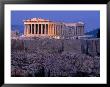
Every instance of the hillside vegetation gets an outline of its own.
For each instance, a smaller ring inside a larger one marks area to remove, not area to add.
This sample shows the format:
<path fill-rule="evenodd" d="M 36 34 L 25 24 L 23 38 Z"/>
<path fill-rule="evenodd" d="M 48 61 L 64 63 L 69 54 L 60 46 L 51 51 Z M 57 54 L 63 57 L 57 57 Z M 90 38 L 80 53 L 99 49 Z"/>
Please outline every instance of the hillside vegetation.
<path fill-rule="evenodd" d="M 33 77 L 90 77 L 95 76 L 93 77 L 100 76 L 100 39 L 80 39 L 74 40 L 56 39 L 34 39 L 32 40 L 11 40 L 11 76 L 16 77 L 14 76 Z"/>

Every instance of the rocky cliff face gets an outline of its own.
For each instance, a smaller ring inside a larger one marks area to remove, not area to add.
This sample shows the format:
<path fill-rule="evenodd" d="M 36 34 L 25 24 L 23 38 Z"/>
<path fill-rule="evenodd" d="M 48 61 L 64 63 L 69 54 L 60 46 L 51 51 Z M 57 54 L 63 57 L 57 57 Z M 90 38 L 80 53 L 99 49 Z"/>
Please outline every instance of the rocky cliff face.
<path fill-rule="evenodd" d="M 84 53 L 91 56 L 99 56 L 100 54 L 100 40 L 98 39 L 92 39 L 90 40 L 82 40 L 81 43 L 81 49 L 82 53 Z"/>
<path fill-rule="evenodd" d="M 45 39 L 37 39 L 35 40 L 12 40 L 11 47 L 12 50 L 11 55 L 11 59 L 12 59 L 11 63 L 12 67 L 11 66 L 12 76 L 47 76 L 51 77 L 62 76 L 100 76 L 100 40 L 98 39 L 72 40 L 67 40 Z"/>

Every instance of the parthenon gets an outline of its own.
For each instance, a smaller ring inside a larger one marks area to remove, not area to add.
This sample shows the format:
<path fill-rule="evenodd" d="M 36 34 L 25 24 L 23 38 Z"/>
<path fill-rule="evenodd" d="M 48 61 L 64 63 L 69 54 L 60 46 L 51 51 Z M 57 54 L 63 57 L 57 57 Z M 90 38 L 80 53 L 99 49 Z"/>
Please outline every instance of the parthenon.
<path fill-rule="evenodd" d="M 31 18 L 33 19 L 23 20 L 24 22 L 24 35 L 27 37 L 54 37 L 52 38 L 64 37 L 62 38 L 69 36 L 73 36 L 71 37 L 76 36 L 80 36 L 84 34 L 84 23 L 80 22 L 76 23 L 70 23 L 58 22 L 54 22 L 46 19 L 36 18 Z"/>

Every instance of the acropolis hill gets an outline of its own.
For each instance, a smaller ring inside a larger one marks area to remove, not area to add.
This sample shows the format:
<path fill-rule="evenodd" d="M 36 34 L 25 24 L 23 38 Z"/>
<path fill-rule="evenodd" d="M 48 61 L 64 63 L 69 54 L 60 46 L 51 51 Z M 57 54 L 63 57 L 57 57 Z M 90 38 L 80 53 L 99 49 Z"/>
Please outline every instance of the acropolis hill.
<path fill-rule="evenodd" d="M 85 35 L 84 34 L 84 23 L 82 22 L 72 23 L 58 22 L 54 22 L 46 19 L 38 18 L 31 18 L 33 19 L 23 20 L 24 24 L 24 36 L 27 37 L 44 37 L 59 38 L 63 38 L 68 37 L 75 38 L 81 36 Z"/>
<path fill-rule="evenodd" d="M 20 37 L 19 32 L 20 31 L 12 31 L 11 34 L 11 76 L 14 77 L 100 77 L 100 29 L 96 34 L 96 36 L 97 37 L 85 34 L 84 35 L 85 25 L 83 22 L 78 22 L 74 23 L 74 22 L 69 23 L 61 22 L 54 22 L 46 19 L 38 18 L 31 18 L 33 19 L 23 20 L 24 26 L 24 31 L 22 35 Z"/>

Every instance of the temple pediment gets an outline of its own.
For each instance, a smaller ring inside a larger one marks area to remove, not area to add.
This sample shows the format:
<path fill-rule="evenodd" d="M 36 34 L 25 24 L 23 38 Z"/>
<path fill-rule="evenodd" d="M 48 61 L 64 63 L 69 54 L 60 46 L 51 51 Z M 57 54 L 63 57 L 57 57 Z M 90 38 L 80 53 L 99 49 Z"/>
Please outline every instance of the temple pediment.
<path fill-rule="evenodd" d="M 37 18 L 36 18 L 31 18 L 33 19 L 22 20 L 25 22 L 53 22 L 48 20 L 47 19 Z"/>

